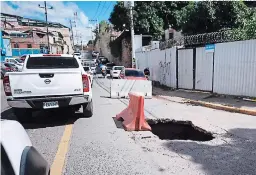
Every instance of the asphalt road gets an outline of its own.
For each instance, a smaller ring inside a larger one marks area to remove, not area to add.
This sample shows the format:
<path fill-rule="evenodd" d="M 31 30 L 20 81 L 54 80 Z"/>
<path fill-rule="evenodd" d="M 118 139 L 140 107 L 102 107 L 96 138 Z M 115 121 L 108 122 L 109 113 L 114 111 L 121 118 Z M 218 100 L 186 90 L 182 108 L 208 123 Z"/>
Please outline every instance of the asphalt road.
<path fill-rule="evenodd" d="M 154 98 L 149 100 L 145 100 L 145 115 L 149 118 L 168 118 L 178 120 L 190 120 L 196 125 L 213 133 L 215 138 L 210 141 L 202 142 L 186 140 L 161 140 L 150 132 L 126 132 L 120 127 L 120 123 L 116 123 L 112 118 L 126 107 L 128 100 L 109 99 L 109 93 L 111 79 L 95 78 L 93 88 L 94 115 L 90 118 L 81 118 L 81 111 L 74 114 L 64 111 L 49 114 L 45 113 L 36 113 L 30 123 L 23 124 L 33 144 L 49 163 L 50 165 L 55 164 L 60 165 L 62 174 L 69 175 L 82 174 L 91 175 L 100 174 L 143 174 L 147 175 L 166 174 L 256 174 L 256 117 L 241 114 L 237 114 L 184 104 L 180 104 Z M 2 118 L 11 119 L 16 120 L 6 102 L 2 88 L 1 93 L 1 114 Z M 68 146 L 65 156 L 60 158 L 62 152 L 60 151 L 61 145 L 66 143 Z M 67 129 L 71 126 L 72 131 L 71 135 L 65 134 Z M 63 168 L 61 162 L 62 158 L 64 162 Z"/>

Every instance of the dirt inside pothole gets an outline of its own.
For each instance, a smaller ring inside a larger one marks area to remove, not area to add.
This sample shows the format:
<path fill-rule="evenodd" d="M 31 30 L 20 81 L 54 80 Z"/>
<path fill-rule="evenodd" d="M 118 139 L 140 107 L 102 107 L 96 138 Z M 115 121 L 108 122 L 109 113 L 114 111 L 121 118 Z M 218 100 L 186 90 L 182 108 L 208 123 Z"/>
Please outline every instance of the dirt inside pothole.
<path fill-rule="evenodd" d="M 180 121 L 165 119 L 159 119 L 157 120 L 147 120 L 152 129 L 152 133 L 157 136 L 162 140 L 184 140 L 203 141 L 209 141 L 213 139 L 214 139 L 213 134 L 203 129 L 196 126 L 190 121 Z"/>

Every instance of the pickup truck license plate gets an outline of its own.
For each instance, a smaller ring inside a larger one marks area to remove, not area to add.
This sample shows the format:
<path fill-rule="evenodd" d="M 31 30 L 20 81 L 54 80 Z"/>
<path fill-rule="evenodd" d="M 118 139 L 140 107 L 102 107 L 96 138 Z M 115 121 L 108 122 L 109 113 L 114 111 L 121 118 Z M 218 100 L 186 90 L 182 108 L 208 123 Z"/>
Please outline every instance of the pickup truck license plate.
<path fill-rule="evenodd" d="M 51 102 L 43 102 L 43 107 L 44 109 L 53 108 L 58 108 L 59 107 L 58 102 L 59 101 L 53 101 Z"/>

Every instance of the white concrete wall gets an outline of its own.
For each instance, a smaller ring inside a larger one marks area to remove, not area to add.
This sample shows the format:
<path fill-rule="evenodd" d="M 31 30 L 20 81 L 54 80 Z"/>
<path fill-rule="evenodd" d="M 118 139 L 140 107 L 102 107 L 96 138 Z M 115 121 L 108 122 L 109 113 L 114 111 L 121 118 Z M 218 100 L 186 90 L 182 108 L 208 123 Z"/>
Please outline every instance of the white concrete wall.
<path fill-rule="evenodd" d="M 206 52 L 204 47 L 196 48 L 195 75 L 195 89 L 197 90 L 212 91 L 221 94 L 256 97 L 256 40 L 246 40 L 248 41 L 243 41 L 224 43 L 215 44 L 215 54 Z M 171 49 L 161 50 L 157 49 L 149 51 L 142 51 L 141 49 L 137 49 L 136 56 L 138 63 L 138 69 L 143 70 L 148 66 L 151 74 L 150 79 L 159 82 L 163 85 L 176 88 L 176 48 L 169 48 Z M 178 52 L 178 88 L 193 89 L 193 49 L 180 49 Z"/>
<path fill-rule="evenodd" d="M 136 57 L 138 61 L 138 68 L 143 71 L 147 66 L 150 70 L 150 75 L 151 73 L 150 79 L 154 81 L 157 81 L 164 85 L 176 88 L 176 48 L 169 48 L 171 49 L 164 50 L 154 49 L 156 50 L 141 52 L 136 52 Z"/>
<path fill-rule="evenodd" d="M 134 35 L 134 40 L 135 50 L 141 48 L 142 46 L 142 35 Z"/>

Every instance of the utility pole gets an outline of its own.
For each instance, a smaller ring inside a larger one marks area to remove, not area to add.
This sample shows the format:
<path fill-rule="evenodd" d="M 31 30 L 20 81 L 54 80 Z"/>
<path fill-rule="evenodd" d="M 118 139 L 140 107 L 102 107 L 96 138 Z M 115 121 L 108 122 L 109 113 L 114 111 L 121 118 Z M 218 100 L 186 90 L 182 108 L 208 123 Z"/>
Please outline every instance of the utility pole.
<path fill-rule="evenodd" d="M 39 4 L 39 6 L 38 4 L 39 8 L 44 8 L 45 10 L 45 17 L 46 21 L 47 35 L 47 43 L 48 47 L 47 45 L 48 49 L 47 48 L 48 52 L 49 53 L 50 53 L 50 49 L 49 38 L 48 23 L 47 14 L 47 9 L 52 9 L 54 8 L 52 6 L 48 8 L 47 8 L 46 1 L 44 1 L 44 7 Z"/>
<path fill-rule="evenodd" d="M 133 13 L 134 1 L 130 1 L 129 3 L 130 19 L 131 37 L 132 57 L 132 67 L 135 68 L 136 68 L 137 64 L 136 64 L 137 62 L 135 56 L 135 52 L 134 37 L 134 30 L 133 17 Z"/>
<path fill-rule="evenodd" d="M 72 36 L 73 47 L 74 49 L 74 36 L 73 32 L 72 21 L 70 19 L 70 23 Z"/>

